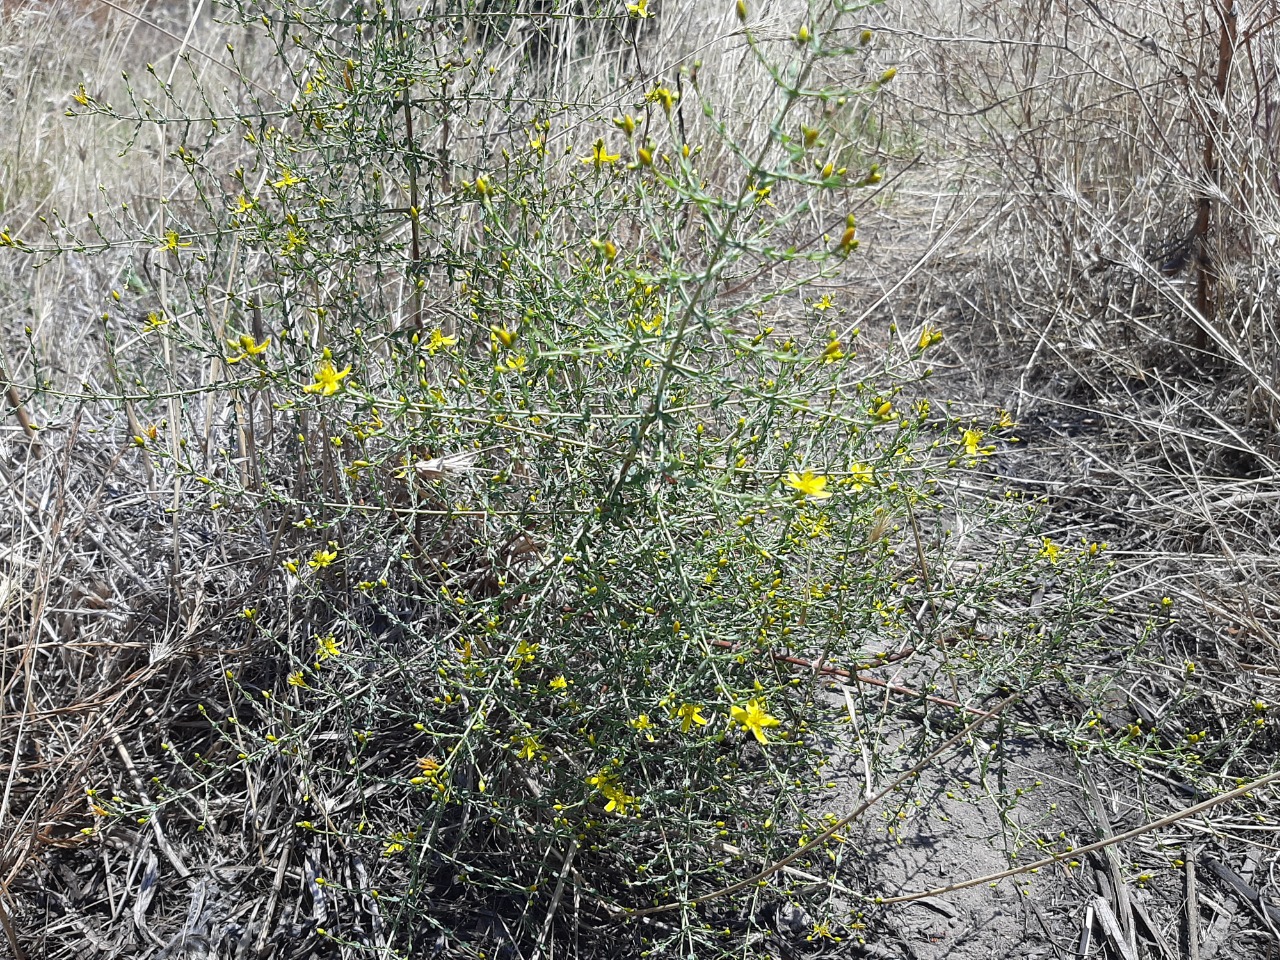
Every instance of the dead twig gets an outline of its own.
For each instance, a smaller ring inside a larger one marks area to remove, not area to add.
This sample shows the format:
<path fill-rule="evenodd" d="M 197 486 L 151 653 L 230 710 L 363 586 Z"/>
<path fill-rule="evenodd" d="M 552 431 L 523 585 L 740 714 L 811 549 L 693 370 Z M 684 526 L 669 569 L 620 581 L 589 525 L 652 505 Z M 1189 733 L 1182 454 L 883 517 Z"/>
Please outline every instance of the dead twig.
<path fill-rule="evenodd" d="M 1193 848 L 1187 851 L 1184 857 L 1186 876 L 1186 945 L 1188 960 L 1200 960 L 1199 944 L 1199 912 L 1195 858 L 1196 854 Z"/>
<path fill-rule="evenodd" d="M 571 842 L 563 863 L 552 898 L 546 913 L 531 960 L 540 960 L 549 937 L 552 924 L 562 898 L 565 881 L 570 872 L 578 847 L 577 842 Z"/>
<path fill-rule="evenodd" d="M 2 357 L 0 357 L 0 381 L 5 383 L 7 401 L 23 431 L 31 442 L 32 454 L 38 458 L 43 456 L 43 448 L 39 442 L 37 430 L 23 402 L 16 385 L 10 378 Z"/>
<path fill-rule="evenodd" d="M 1137 951 L 1134 921 L 1129 899 L 1128 891 L 1114 846 L 1107 846 L 1102 849 L 1110 879 L 1115 908 L 1115 915 L 1126 938 L 1126 945 L 1130 953 L 1136 956 Z M 1092 804 L 1095 830 L 1099 838 L 1105 840 L 1115 835 L 1096 784 L 1086 770 L 1082 770 L 1084 782 Z"/>
<path fill-rule="evenodd" d="M 1092 905 L 1100 925 L 1109 938 L 1123 960 L 1138 960 L 1135 948 L 1130 943 L 1129 932 L 1125 930 L 1119 919 L 1105 898 L 1099 896 L 1094 898 Z"/>
<path fill-rule="evenodd" d="M 3 929 L 7 941 L 16 960 L 26 960 L 26 955 L 19 942 L 6 907 L 4 903 L 4 891 L 0 891 L 0 925 Z"/>
<path fill-rule="evenodd" d="M 1222 881 L 1239 899 L 1243 901 L 1268 929 L 1276 940 L 1280 943 L 1280 934 L 1275 927 L 1280 922 L 1280 908 L 1264 900 L 1256 889 L 1250 885 L 1237 873 L 1225 864 L 1205 854 L 1201 859 L 1205 867 Z"/>

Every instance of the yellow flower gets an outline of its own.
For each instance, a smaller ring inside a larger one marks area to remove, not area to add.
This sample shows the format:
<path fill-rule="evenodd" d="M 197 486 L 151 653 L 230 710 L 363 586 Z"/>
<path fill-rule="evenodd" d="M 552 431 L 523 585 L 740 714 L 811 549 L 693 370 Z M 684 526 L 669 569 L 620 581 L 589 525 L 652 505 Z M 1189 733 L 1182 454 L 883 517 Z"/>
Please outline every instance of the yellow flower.
<path fill-rule="evenodd" d="M 534 736 L 524 736 L 519 742 L 518 756 L 524 760 L 532 760 L 536 759 L 538 752 L 542 747 Z"/>
<path fill-rule="evenodd" d="M 496 372 L 506 372 L 519 373 L 524 372 L 527 366 L 527 358 L 522 354 L 509 354 L 506 360 L 505 365 L 501 363 L 497 364 L 495 368 Z"/>
<path fill-rule="evenodd" d="M 272 188 L 284 190 L 303 181 L 294 175 L 288 168 L 282 166 L 280 178 L 271 183 Z"/>
<path fill-rule="evenodd" d="M 81 106 L 87 106 L 89 103 L 89 97 L 87 94 L 84 84 L 82 82 L 73 96 L 73 100 Z"/>
<path fill-rule="evenodd" d="M 339 372 L 328 357 L 326 352 L 326 356 L 316 373 L 314 382 L 304 387 L 304 393 L 318 393 L 324 396 L 329 396 L 337 392 L 341 387 L 342 382 L 351 372 L 350 364 Z"/>
<path fill-rule="evenodd" d="M 233 340 L 229 340 L 228 344 L 233 351 L 238 351 L 232 356 L 226 358 L 227 363 L 233 364 L 250 357 L 258 355 L 266 351 L 270 345 L 270 337 L 265 338 L 261 343 L 257 343 L 252 335 L 245 334 Z"/>
<path fill-rule="evenodd" d="M 971 428 L 964 431 L 962 441 L 967 455 L 972 456 L 977 456 L 979 452 L 979 447 L 982 437 L 982 432 L 976 429 Z"/>
<path fill-rule="evenodd" d="M 918 349 L 922 351 L 937 343 L 941 342 L 943 338 L 942 332 L 936 328 L 926 324 L 923 328 L 918 341 Z"/>
<path fill-rule="evenodd" d="M 833 336 L 821 354 L 821 359 L 824 364 L 836 362 L 846 356 L 843 351 L 841 342 Z"/>
<path fill-rule="evenodd" d="M 825 922 L 819 923 L 815 921 L 813 933 L 806 938 L 809 941 L 824 939 L 838 942 L 841 938 L 832 933 L 829 923 Z"/>
<path fill-rule="evenodd" d="M 646 100 L 650 102 L 656 102 L 660 103 L 665 112 L 669 113 L 678 97 L 675 93 L 668 88 L 664 87 L 657 87 L 646 95 Z"/>
<path fill-rule="evenodd" d="M 694 725 L 704 726 L 709 722 L 702 715 L 700 706 L 684 702 L 675 712 L 674 716 L 681 721 L 681 733 L 688 733 Z"/>
<path fill-rule="evenodd" d="M 562 674 L 549 681 L 549 687 L 554 690 L 561 691 L 567 689 L 568 683 L 567 679 Z"/>
<path fill-rule="evenodd" d="M 163 244 L 156 249 L 160 252 L 176 251 L 181 248 L 191 247 L 191 242 L 181 241 L 176 230 L 171 229 L 166 232 Z"/>
<path fill-rule="evenodd" d="M 832 494 L 826 490 L 827 480 L 825 476 L 816 475 L 811 471 L 806 471 L 802 476 L 794 472 L 789 473 L 785 481 L 786 485 L 807 497 L 814 499 L 828 499 Z"/>
<path fill-rule="evenodd" d="M 338 657 L 341 653 L 341 642 L 331 635 L 320 639 L 317 643 L 316 657 L 318 661 L 322 661 L 331 657 Z"/>
<path fill-rule="evenodd" d="M 832 307 L 834 304 L 829 294 L 824 294 L 823 296 L 811 304 L 812 309 L 819 312 L 824 312 Z"/>
<path fill-rule="evenodd" d="M 603 138 L 599 138 L 594 145 L 592 154 L 586 157 L 580 158 L 580 162 L 593 165 L 596 171 L 600 171 L 605 164 L 611 164 L 620 159 L 620 155 L 616 154 L 609 154 L 605 145 Z"/>
<path fill-rule="evenodd" d="M 444 335 L 440 329 L 435 329 L 432 333 L 429 341 L 426 346 L 428 353 L 433 356 L 440 350 L 446 348 L 456 345 L 458 341 L 457 337 Z"/>
<path fill-rule="evenodd" d="M 629 725 L 638 732 L 644 732 L 649 743 L 654 741 L 653 733 L 648 732 L 654 727 L 652 722 L 647 714 L 641 713 L 636 717 L 629 721 Z"/>
<path fill-rule="evenodd" d="M 767 744 L 768 740 L 763 729 L 780 725 L 780 721 L 766 712 L 762 703 L 756 698 L 751 698 L 745 707 L 733 706 L 730 712 L 731 721 L 750 731 L 760 744 Z"/>
<path fill-rule="evenodd" d="M 648 0 L 637 0 L 636 4 L 627 4 L 627 10 L 630 17 L 640 19 L 645 19 L 650 18 L 654 15 L 648 11 Z"/>
<path fill-rule="evenodd" d="M 1042 547 L 1038 554 L 1041 559 L 1047 559 L 1052 563 L 1056 563 L 1061 551 L 1061 547 L 1048 538 L 1042 538 Z"/>
<path fill-rule="evenodd" d="M 288 674 L 287 681 L 290 686 L 297 687 L 307 687 L 304 675 L 302 670 L 298 670 Z"/>
<path fill-rule="evenodd" d="M 609 813 L 616 813 L 621 816 L 627 815 L 629 808 L 636 805 L 638 801 L 636 797 L 628 794 L 623 790 L 615 785 L 610 784 L 601 790 L 607 801 L 605 811 Z"/>
<path fill-rule="evenodd" d="M 607 801 L 605 808 L 605 812 L 626 815 L 630 807 L 637 805 L 637 798 L 628 794 L 616 784 L 612 773 L 608 771 L 602 771 L 597 775 L 587 778 L 587 783 L 596 788 Z"/>
<path fill-rule="evenodd" d="M 383 852 L 383 856 L 391 856 L 402 852 L 406 849 L 403 843 L 396 841 L 387 844 Z"/>
<path fill-rule="evenodd" d="M 320 548 L 315 551 L 311 559 L 307 561 L 307 565 L 313 569 L 321 569 L 330 565 L 337 559 L 338 555 L 337 550 L 328 550 L 324 548 Z"/>
<path fill-rule="evenodd" d="M 282 248 L 282 254 L 289 255 L 306 246 L 307 238 L 305 231 L 290 226 L 287 230 L 284 244 Z"/>
<path fill-rule="evenodd" d="M 870 485 L 874 482 L 874 476 L 872 468 L 862 463 L 855 463 L 850 466 L 850 486 L 854 492 L 860 492 L 866 487 Z"/>

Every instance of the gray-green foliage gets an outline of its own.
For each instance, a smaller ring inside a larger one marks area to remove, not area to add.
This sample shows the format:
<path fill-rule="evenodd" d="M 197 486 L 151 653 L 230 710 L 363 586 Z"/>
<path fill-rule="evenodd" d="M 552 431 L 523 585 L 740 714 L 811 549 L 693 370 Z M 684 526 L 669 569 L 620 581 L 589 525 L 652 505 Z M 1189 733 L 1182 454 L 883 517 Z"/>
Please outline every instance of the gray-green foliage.
<path fill-rule="evenodd" d="M 630 88 L 602 48 L 642 44 L 650 8 L 479 9 L 356 3 L 334 8 L 241 3 L 221 13 L 262 33 L 220 54 L 231 74 L 187 55 L 171 81 L 154 74 L 131 83 L 129 103 L 108 104 L 81 90 L 77 110 L 132 120 L 141 144 L 158 133 L 180 188 L 151 221 L 119 213 L 94 239 L 55 224 L 50 249 L 142 240 L 154 286 L 124 292 L 141 334 L 118 359 L 145 455 L 175 479 L 185 516 L 216 517 L 230 536 L 259 542 L 241 614 L 226 625 L 244 653 L 226 688 L 200 706 L 220 751 L 172 745 L 166 778 L 174 790 L 208 799 L 262 781 L 288 784 L 275 824 L 323 864 L 343 850 L 364 856 L 365 881 L 324 877 L 336 902 L 355 903 L 375 887 L 386 927 L 359 935 L 337 913 L 324 935 L 405 948 L 428 937 L 472 938 L 476 911 L 496 911 L 518 942 L 536 944 L 575 921 L 587 942 L 625 930 L 648 948 L 703 955 L 740 946 L 759 905 L 793 897 L 846 933 L 855 901 L 830 895 L 856 877 L 856 852 L 834 841 L 799 864 L 836 886 L 764 884 L 734 899 L 697 907 L 691 900 L 753 874 L 813 835 L 840 796 L 834 773 L 855 736 L 869 737 L 878 775 L 894 765 L 829 688 L 844 673 L 907 656 L 919 691 L 971 702 L 1063 677 L 1064 644 L 1091 614 L 1091 557 L 1033 536 L 1034 510 L 973 495 L 964 480 L 1005 442 L 1008 424 L 993 410 L 981 424 L 940 414 L 914 390 L 941 335 L 930 328 L 869 337 L 848 325 L 840 268 L 858 250 L 853 205 L 881 179 L 879 168 L 840 169 L 833 157 L 860 155 L 824 118 L 893 78 L 869 63 L 856 8 L 819 4 L 781 40 L 760 41 L 748 13 L 739 41 L 774 80 L 756 137 L 718 119 L 723 106 L 702 95 L 694 63 Z M 621 105 L 558 100 L 575 54 L 618 79 Z M 658 925 L 626 924 L 627 908 L 680 904 Z M 1004 600 L 1038 584 L 1051 590 L 1034 615 Z M 207 450 L 194 430 L 210 406 L 225 413 Z"/>

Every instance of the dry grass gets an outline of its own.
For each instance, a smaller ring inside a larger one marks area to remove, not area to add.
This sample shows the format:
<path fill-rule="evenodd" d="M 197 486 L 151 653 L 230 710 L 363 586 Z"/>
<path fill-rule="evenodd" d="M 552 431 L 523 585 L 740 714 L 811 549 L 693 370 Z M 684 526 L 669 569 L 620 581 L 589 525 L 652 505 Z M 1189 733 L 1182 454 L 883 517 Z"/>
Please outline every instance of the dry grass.
<path fill-rule="evenodd" d="M 923 181 L 939 199 L 932 235 L 963 238 L 942 244 L 927 267 L 954 288 L 943 294 L 929 277 L 915 280 L 925 297 L 952 300 L 970 335 L 956 358 L 987 392 L 1017 410 L 1028 431 L 1055 427 L 1065 448 L 1053 481 L 1093 524 L 1102 516 L 1128 534 L 1135 563 L 1179 567 L 1168 591 L 1220 618 L 1224 602 L 1263 646 L 1244 659 L 1275 660 L 1274 615 L 1267 585 L 1274 577 L 1274 486 L 1277 475 L 1277 339 L 1274 286 L 1280 265 L 1276 228 L 1280 215 L 1274 128 L 1277 31 L 1258 11 L 1240 17 L 1224 81 L 1218 85 L 1220 22 L 1214 4 L 1128 5 L 1104 13 L 1084 5 L 1065 22 L 1058 7 L 1033 2 L 999 9 L 960 3 L 890 6 L 888 28 L 908 53 L 888 122 L 917 127 L 930 165 Z M 1211 215 L 1202 237 L 1194 232 L 1202 198 Z M 1204 277 L 1208 308 L 1197 300 Z"/>

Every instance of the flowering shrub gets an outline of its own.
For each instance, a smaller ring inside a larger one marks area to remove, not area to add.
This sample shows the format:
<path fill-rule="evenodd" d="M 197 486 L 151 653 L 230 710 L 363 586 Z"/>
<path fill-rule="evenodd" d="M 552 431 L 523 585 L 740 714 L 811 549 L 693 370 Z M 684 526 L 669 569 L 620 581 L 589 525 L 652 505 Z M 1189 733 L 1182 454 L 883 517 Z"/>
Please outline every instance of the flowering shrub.
<path fill-rule="evenodd" d="M 847 110 L 893 79 L 844 4 L 819 5 L 767 42 L 739 2 L 732 33 L 773 82 L 750 121 L 704 90 L 692 61 L 631 92 L 582 104 L 540 79 L 536 44 L 520 64 L 503 53 L 507 13 L 463 15 L 360 2 L 341 15 L 291 3 L 239 3 L 223 12 L 274 47 L 275 74 L 254 72 L 230 44 L 231 88 L 194 67 L 180 81 L 140 80 L 127 107 L 78 91 L 74 110 L 158 127 L 180 189 L 149 223 L 122 209 L 107 230 L 143 240 L 162 282 L 129 298 L 149 317 L 118 364 L 146 385 L 135 403 L 160 426 L 137 436 L 140 453 L 172 479 L 190 523 L 217 510 L 225 528 L 262 544 L 233 622 L 242 654 L 209 729 L 233 753 L 172 749 L 164 777 L 178 793 L 231 794 L 258 777 L 294 785 L 284 826 L 315 859 L 358 850 L 369 873 L 345 892 L 375 896 L 390 924 L 379 936 L 398 949 L 461 930 L 482 903 L 510 921 L 506 936 L 542 948 L 561 915 L 607 941 L 623 928 L 646 950 L 725 951 L 749 931 L 757 902 L 808 897 L 826 936 L 857 931 L 860 905 L 762 880 L 744 899 L 698 902 L 794 851 L 841 795 L 836 772 L 851 737 L 875 738 L 831 686 L 839 681 L 868 717 L 897 709 L 876 670 L 891 662 L 910 667 L 910 703 L 956 709 L 1066 675 L 1061 645 L 1091 611 L 1096 554 L 1043 539 L 1033 509 L 972 494 L 964 479 L 1010 443 L 1013 422 L 1000 410 L 962 421 L 934 408 L 919 387 L 946 331 L 859 331 L 840 272 L 859 247 L 854 206 L 883 179 L 880 167 L 847 168 Z M 589 43 L 631 37 L 664 13 L 643 3 L 579 17 Z M 852 854 L 834 838 L 800 862 L 838 885 Z M 212 447 L 189 441 L 208 404 L 226 412 Z M 1033 614 L 1004 600 L 1047 582 L 1059 585 Z M 629 911 L 655 906 L 682 920 L 640 925 Z M 334 920 L 322 935 L 352 944 L 353 929 Z M 52 225 L 49 244 L 68 248 L 67 227 Z M 865 700 L 858 673 L 881 685 Z"/>

